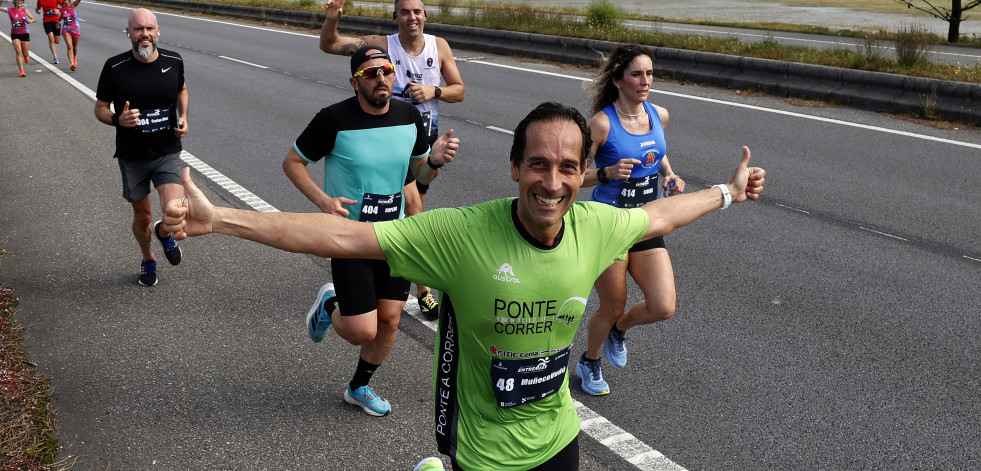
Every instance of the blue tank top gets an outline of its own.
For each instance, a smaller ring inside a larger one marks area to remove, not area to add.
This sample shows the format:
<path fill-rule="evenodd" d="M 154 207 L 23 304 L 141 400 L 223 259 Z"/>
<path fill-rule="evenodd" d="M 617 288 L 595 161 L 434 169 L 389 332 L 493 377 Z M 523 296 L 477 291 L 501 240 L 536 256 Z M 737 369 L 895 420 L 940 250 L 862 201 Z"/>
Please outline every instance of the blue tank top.
<path fill-rule="evenodd" d="M 612 103 L 602 110 L 608 117 L 610 124 L 610 129 L 605 143 L 598 148 L 594 159 L 597 168 L 615 165 L 622 158 L 637 158 L 642 163 L 634 165 L 629 180 L 612 180 L 608 183 L 598 183 L 592 193 L 592 200 L 619 207 L 635 207 L 656 199 L 659 192 L 658 176 L 661 160 L 666 153 L 666 145 L 660 117 L 653 105 L 645 102 L 643 106 L 647 112 L 652 131 L 642 135 L 631 134 L 624 129 L 615 108 Z"/>

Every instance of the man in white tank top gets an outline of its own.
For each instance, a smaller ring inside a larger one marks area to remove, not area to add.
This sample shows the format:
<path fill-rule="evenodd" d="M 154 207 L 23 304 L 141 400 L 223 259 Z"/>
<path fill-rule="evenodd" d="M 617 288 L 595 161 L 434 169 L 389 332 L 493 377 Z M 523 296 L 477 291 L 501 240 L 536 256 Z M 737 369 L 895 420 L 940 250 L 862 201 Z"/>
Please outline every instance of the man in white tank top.
<path fill-rule="evenodd" d="M 338 24 L 342 16 L 345 0 L 325 0 L 325 20 L 320 35 L 320 49 L 326 53 L 349 56 L 364 45 L 380 46 L 386 49 L 396 67 L 396 79 L 392 97 L 414 103 L 423 116 L 429 135 L 430 144 L 439 137 L 437 104 L 439 100 L 450 103 L 461 102 L 465 97 L 465 87 L 451 50 L 446 40 L 423 32 L 427 16 L 422 0 L 395 0 L 393 18 L 398 28 L 398 33 L 386 36 L 370 35 L 359 37 L 342 36 L 338 34 Z M 406 217 L 421 213 L 428 186 L 416 182 L 409 176 L 403 191 Z M 417 285 L 417 294 L 421 311 L 429 319 L 437 318 L 437 307 L 435 297 L 427 287 Z"/>

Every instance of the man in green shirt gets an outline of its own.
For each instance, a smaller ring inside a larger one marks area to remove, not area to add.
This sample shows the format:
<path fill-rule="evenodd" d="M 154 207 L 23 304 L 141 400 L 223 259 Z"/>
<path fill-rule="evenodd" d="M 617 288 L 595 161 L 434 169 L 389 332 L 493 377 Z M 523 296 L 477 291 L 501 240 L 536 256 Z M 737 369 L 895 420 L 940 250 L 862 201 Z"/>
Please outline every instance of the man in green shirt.
<path fill-rule="evenodd" d="M 758 198 L 763 189 L 765 170 L 748 167 L 750 152 L 744 146 L 742 159 L 728 183 L 692 194 L 656 200 L 639 208 L 621 209 L 602 204 L 574 201 L 588 166 L 590 135 L 584 118 L 573 108 L 554 103 L 541 103 L 517 127 L 511 152 L 511 177 L 518 182 L 519 196 L 461 208 L 439 209 L 401 220 L 369 224 L 317 214 L 260 213 L 212 206 L 185 173 L 186 198 L 169 202 L 163 228 L 179 238 L 217 232 L 244 238 L 285 250 L 330 257 L 387 259 L 393 272 L 439 289 L 442 305 L 434 363 L 434 426 L 440 451 L 450 456 L 455 469 L 577 470 L 579 422 L 568 387 L 569 348 L 581 320 L 593 282 L 614 260 L 623 259 L 628 248 L 638 241 L 665 234 L 729 203 Z"/>

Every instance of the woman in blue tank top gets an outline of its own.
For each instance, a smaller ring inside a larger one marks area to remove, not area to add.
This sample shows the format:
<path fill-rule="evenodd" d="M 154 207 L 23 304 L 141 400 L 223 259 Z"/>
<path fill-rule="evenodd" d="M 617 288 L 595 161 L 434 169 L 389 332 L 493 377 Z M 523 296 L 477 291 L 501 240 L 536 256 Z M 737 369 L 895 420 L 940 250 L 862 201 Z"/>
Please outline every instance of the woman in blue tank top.
<path fill-rule="evenodd" d="M 653 81 L 653 53 L 649 48 L 641 46 L 620 46 L 612 51 L 593 83 L 592 117 L 589 123 L 593 142 L 592 147 L 596 168 L 587 170 L 584 186 L 596 186 L 592 194 L 593 200 L 619 207 L 637 207 L 655 199 L 664 191 L 674 194 L 684 192 L 685 182 L 673 172 L 667 157 L 663 128 L 667 125 L 669 114 L 663 107 L 647 103 L 650 87 Z M 600 355 L 602 351 L 610 363 L 618 367 L 626 365 L 625 331 L 632 327 L 668 319 L 674 315 L 676 298 L 672 265 L 661 236 L 638 243 L 630 249 L 626 260 L 615 262 L 596 280 L 595 287 L 600 299 L 600 306 L 589 323 L 587 346 L 577 365 L 577 374 L 582 380 L 582 389 L 589 394 L 602 395 L 609 393 L 609 386 L 602 376 Z M 626 275 L 628 271 L 646 298 L 625 311 L 627 295 Z M 660 181 L 659 171 L 662 166 L 665 171 L 664 182 Z"/>

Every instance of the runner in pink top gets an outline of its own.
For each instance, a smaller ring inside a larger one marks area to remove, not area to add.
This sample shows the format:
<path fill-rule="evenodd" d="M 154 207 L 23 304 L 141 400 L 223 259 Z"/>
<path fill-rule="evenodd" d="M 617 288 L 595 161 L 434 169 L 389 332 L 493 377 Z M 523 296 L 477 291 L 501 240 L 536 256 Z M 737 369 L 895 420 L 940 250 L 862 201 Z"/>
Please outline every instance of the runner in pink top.
<path fill-rule="evenodd" d="M 11 38 L 15 53 L 17 63 L 21 77 L 25 77 L 24 67 L 24 63 L 29 62 L 29 52 L 30 38 L 27 24 L 35 22 L 35 18 L 23 7 L 24 0 L 13 0 L 14 6 L 9 8 L 4 7 L 0 7 L 0 9 L 8 14 L 11 22 Z"/>
<path fill-rule="evenodd" d="M 80 29 L 75 9 L 79 4 L 81 0 L 76 0 L 73 2 L 70 0 L 63 0 L 61 8 L 62 35 L 65 40 L 71 70 L 75 72 L 77 65 L 77 50 L 80 33 Z"/>

